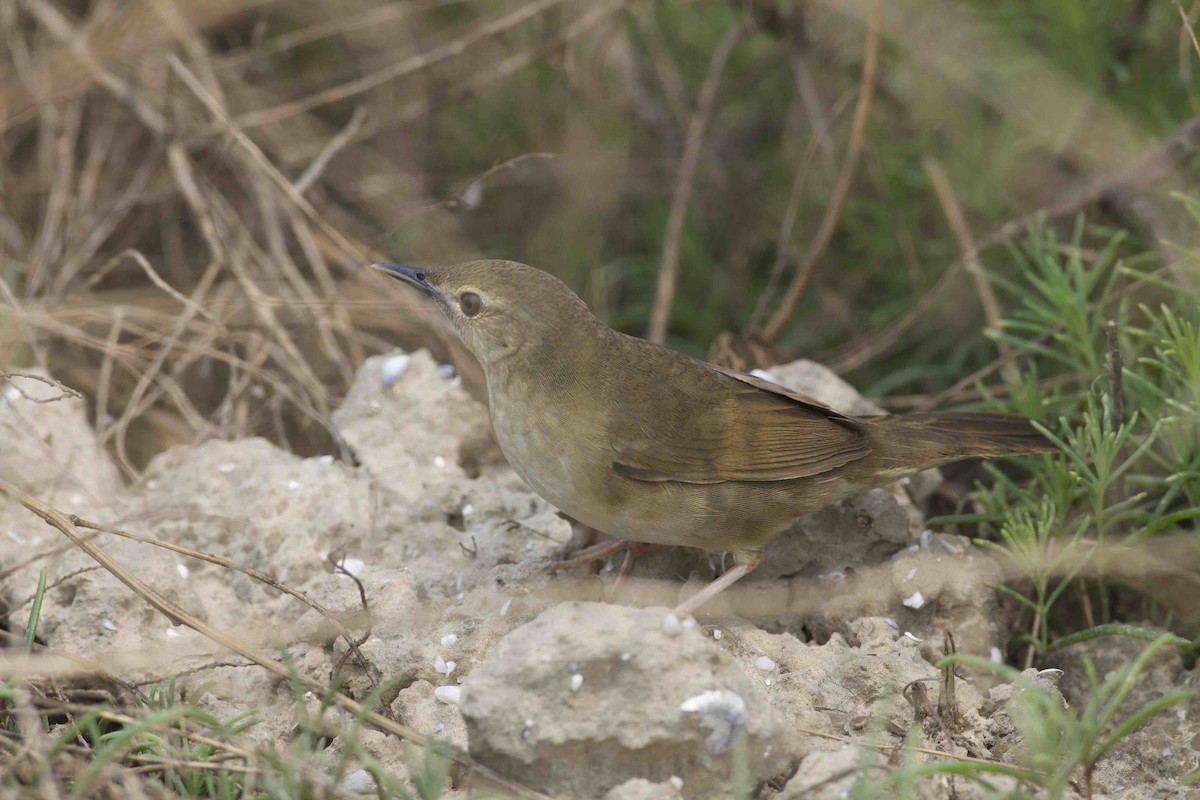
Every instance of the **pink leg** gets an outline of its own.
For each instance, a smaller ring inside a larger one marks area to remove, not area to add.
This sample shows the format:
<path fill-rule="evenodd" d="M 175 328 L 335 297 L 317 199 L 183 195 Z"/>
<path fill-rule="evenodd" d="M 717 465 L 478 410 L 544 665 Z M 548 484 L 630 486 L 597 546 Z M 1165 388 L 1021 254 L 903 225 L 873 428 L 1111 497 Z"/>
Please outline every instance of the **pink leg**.
<path fill-rule="evenodd" d="M 762 554 L 757 554 L 753 561 L 739 563 L 714 580 L 697 593 L 686 600 L 675 609 L 675 613 L 680 616 L 692 613 L 727 588 L 754 570 L 758 566 Z"/>
<path fill-rule="evenodd" d="M 585 548 L 576 552 L 571 558 L 553 563 L 549 566 L 549 571 L 555 571 L 587 565 L 595 561 L 605 559 L 618 553 L 626 553 L 621 569 L 621 575 L 627 575 L 638 555 L 656 548 L 660 546 L 626 540 L 616 540 L 609 542 L 605 542 Z"/>

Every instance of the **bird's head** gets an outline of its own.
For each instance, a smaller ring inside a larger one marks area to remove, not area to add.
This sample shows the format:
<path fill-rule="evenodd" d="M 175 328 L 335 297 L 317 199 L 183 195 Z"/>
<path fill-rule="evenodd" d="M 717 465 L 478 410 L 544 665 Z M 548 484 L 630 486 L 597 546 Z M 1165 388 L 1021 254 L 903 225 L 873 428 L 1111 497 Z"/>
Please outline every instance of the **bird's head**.
<path fill-rule="evenodd" d="M 538 269 L 516 262 L 497 260 L 479 260 L 451 266 L 426 267 L 383 263 L 372 264 L 373 268 L 413 286 L 433 298 L 467 346 L 487 369 L 518 353 L 555 346 L 578 333 L 581 326 L 597 325 L 584 303 L 562 281 Z"/>

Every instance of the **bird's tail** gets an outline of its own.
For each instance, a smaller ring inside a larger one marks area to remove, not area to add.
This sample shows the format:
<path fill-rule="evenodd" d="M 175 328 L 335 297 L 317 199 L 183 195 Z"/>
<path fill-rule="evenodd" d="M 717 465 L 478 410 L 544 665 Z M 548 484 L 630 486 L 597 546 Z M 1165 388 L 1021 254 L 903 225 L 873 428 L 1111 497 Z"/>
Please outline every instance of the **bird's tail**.
<path fill-rule="evenodd" d="M 966 458 L 1022 455 L 1054 450 L 1054 445 L 1032 426 L 1028 419 L 1019 415 L 989 412 L 932 412 L 871 418 L 871 434 L 872 456 L 882 462 L 881 466 L 907 470 L 919 470 Z"/>

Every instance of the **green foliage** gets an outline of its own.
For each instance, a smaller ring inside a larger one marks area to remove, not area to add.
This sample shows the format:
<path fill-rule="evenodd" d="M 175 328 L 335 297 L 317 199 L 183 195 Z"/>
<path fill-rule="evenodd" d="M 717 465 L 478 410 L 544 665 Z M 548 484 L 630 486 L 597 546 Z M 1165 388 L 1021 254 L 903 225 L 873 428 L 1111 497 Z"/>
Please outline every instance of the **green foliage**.
<path fill-rule="evenodd" d="M 1093 234 L 1093 247 L 1081 221 L 1070 240 L 1063 243 L 1052 230 L 1036 226 L 1024 248 L 1013 250 L 1020 276 L 1009 279 L 991 270 L 985 273 L 998 289 L 1012 297 L 1015 309 L 994 336 L 1021 356 L 1026 366 L 1019 384 L 1007 383 L 1007 400 L 990 397 L 989 404 L 1040 419 L 1039 428 L 1058 448 L 1058 452 L 1030 460 L 1027 476 L 990 465 L 993 483 L 979 492 L 986 545 L 998 549 L 1026 580 L 997 589 L 1032 612 L 1028 643 L 1040 652 L 1050 648 L 1055 636 L 1051 628 L 1055 605 L 1071 592 L 1090 592 L 1080 575 L 1093 580 L 1100 603 L 1100 624 L 1109 623 L 1108 596 L 1123 576 L 1107 576 L 1114 551 L 1139 559 L 1135 545 L 1160 532 L 1194 532 L 1200 491 L 1200 309 L 1193 296 L 1155 274 L 1133 268 L 1117 256 L 1123 235 Z M 1196 254 L 1186 252 L 1176 268 L 1185 271 L 1200 263 Z M 1127 301 L 1135 291 L 1157 295 L 1157 303 Z M 1091 602 L 1086 593 L 1074 599 Z"/>

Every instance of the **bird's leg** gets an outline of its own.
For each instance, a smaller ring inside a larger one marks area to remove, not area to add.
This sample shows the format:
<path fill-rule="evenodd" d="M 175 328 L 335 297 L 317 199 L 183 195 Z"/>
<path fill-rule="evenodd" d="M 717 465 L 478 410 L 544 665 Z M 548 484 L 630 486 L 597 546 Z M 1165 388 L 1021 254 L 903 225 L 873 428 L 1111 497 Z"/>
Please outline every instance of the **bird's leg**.
<path fill-rule="evenodd" d="M 674 611 L 679 616 L 691 614 L 718 594 L 754 570 L 759 564 L 762 558 L 762 552 L 752 552 L 747 554 L 739 553 L 737 564 L 679 605 Z"/>
<path fill-rule="evenodd" d="M 578 551 L 569 559 L 555 562 L 550 565 L 549 570 L 554 571 L 584 566 L 598 560 L 602 560 L 621 552 L 625 552 L 625 558 L 622 564 L 620 574 L 622 576 L 628 575 L 637 557 L 643 553 L 656 549 L 660 546 L 627 540 L 615 540 L 594 545 Z"/>

